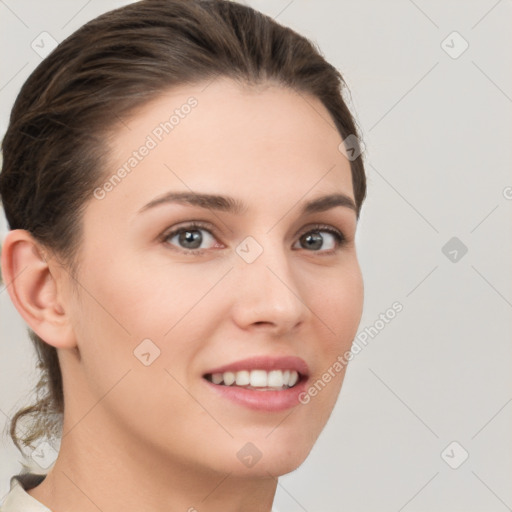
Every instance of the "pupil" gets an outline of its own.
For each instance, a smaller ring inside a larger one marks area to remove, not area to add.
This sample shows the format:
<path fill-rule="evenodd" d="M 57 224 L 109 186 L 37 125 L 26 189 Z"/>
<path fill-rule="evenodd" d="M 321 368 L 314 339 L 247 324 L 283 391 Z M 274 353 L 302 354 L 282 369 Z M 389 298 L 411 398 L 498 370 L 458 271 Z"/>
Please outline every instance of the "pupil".
<path fill-rule="evenodd" d="M 186 231 L 182 232 L 179 236 L 179 241 L 185 248 L 192 249 L 198 248 L 201 244 L 202 240 L 202 236 L 199 230 L 192 231 Z"/>
<path fill-rule="evenodd" d="M 309 249 L 317 250 L 321 249 L 323 241 L 323 239 L 321 235 L 317 233 L 313 234 L 309 234 L 305 235 L 304 240 Z"/>

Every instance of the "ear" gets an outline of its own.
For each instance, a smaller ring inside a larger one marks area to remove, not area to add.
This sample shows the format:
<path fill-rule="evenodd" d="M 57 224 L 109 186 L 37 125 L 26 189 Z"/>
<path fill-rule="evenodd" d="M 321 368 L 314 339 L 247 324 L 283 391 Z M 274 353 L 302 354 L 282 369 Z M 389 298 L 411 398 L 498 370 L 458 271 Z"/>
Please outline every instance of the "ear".
<path fill-rule="evenodd" d="M 3 280 L 13 303 L 20 314 L 32 330 L 45 342 L 57 348 L 72 348 L 76 346 L 76 340 L 70 323 L 70 319 L 66 314 L 66 307 L 62 299 L 62 291 L 67 274 L 59 264 L 52 263 L 43 247 L 25 230 L 17 229 L 9 231 L 2 246 L 1 263 Z"/>

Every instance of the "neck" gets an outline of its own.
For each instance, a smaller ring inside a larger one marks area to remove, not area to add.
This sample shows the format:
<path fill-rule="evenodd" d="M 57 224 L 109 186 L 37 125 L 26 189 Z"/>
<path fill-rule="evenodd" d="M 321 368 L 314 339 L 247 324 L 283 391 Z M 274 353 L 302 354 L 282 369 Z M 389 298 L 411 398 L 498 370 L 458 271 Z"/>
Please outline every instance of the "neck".
<path fill-rule="evenodd" d="M 72 505 L 74 512 L 107 512 L 121 509 L 125 512 L 169 512 L 173 511 L 194 512 L 210 512 L 222 510 L 226 512 L 270 512 L 278 480 L 269 474 L 253 477 L 236 475 L 232 472 L 221 472 L 180 461 L 172 460 L 161 455 L 161 451 L 126 438 L 111 429 L 96 428 L 92 430 L 79 425 L 74 428 L 65 419 L 59 457 L 43 482 L 29 491 L 30 495 L 52 510 L 67 510 Z"/>

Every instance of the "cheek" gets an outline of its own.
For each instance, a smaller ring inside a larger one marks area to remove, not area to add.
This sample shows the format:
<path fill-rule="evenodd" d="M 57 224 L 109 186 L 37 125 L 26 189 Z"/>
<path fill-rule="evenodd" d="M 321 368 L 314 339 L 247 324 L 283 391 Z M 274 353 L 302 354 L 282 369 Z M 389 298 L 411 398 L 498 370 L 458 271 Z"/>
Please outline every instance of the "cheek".
<path fill-rule="evenodd" d="M 217 265 L 199 272 L 193 264 L 164 264 L 145 260 L 145 265 L 136 258 L 125 258 L 116 265 L 104 266 L 88 274 L 85 279 L 89 293 L 83 293 L 83 304 L 76 309 L 86 351 L 96 360 L 107 343 L 109 353 L 117 355 L 112 362 L 103 365 L 130 367 L 141 365 L 134 352 L 144 340 L 149 339 L 155 345 L 145 342 L 150 351 L 158 355 L 154 365 L 161 368 L 169 368 L 185 377 L 185 370 L 204 343 L 205 333 L 213 332 L 216 323 L 224 315 L 222 297 L 226 297 L 224 283 L 219 281 L 229 268 Z"/>
<path fill-rule="evenodd" d="M 200 348 L 201 328 L 196 310 L 204 313 L 205 309 L 194 305 L 198 300 L 197 294 L 208 290 L 208 283 L 203 283 L 201 290 L 185 286 L 180 272 L 157 274 L 150 269 L 135 271 L 136 265 L 125 260 L 122 265 L 108 267 L 104 266 L 80 278 L 82 285 L 80 301 L 74 304 L 73 311 L 75 331 L 81 355 L 81 366 L 84 373 L 84 384 L 92 396 L 92 403 L 103 397 L 104 410 L 126 424 L 133 424 L 133 428 L 141 431 L 169 427 L 168 423 L 171 413 L 201 414 L 201 409 L 190 400 L 179 383 L 188 388 L 190 384 L 186 370 Z"/>
<path fill-rule="evenodd" d="M 196 321 L 200 318 L 206 320 L 205 311 L 214 310 L 219 297 L 212 289 L 223 288 L 222 277 L 230 267 L 229 265 L 209 264 L 198 265 L 167 260 L 160 255 L 156 258 L 135 258 L 131 261 L 126 261 L 124 268 L 115 269 L 110 278 L 109 290 L 118 310 L 118 314 L 125 319 L 125 323 L 145 337 L 149 332 L 158 337 L 168 336 L 184 322 L 189 324 L 191 318 Z M 140 332 L 140 329 L 148 329 L 148 333 Z M 197 313 L 201 309 L 201 316 Z M 132 269 L 138 269 L 135 273 Z M 212 299 L 216 294 L 216 300 Z"/>
<path fill-rule="evenodd" d="M 358 264 L 355 262 L 348 267 L 342 269 L 337 273 L 317 283 L 312 287 L 310 307 L 316 317 L 316 321 L 323 325 L 326 335 L 325 339 L 327 344 L 326 348 L 328 352 L 344 350 L 351 345 L 352 341 L 356 334 L 362 315 L 364 294 L 362 275 Z"/>

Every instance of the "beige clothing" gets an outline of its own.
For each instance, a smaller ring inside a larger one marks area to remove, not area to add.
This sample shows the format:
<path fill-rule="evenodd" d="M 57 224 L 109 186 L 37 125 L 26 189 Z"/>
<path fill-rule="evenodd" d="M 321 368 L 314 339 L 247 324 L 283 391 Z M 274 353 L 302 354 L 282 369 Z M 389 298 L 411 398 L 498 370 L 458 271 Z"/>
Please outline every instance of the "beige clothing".
<path fill-rule="evenodd" d="M 44 479 L 46 475 L 42 474 L 28 473 L 13 476 L 10 481 L 10 490 L 4 500 L 0 508 L 0 512 L 50 512 L 52 511 L 27 493 L 26 491 L 38 485 Z"/>

